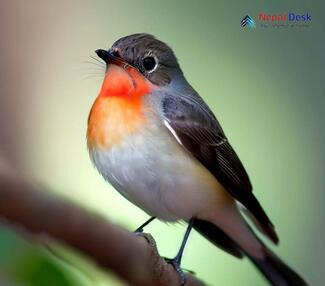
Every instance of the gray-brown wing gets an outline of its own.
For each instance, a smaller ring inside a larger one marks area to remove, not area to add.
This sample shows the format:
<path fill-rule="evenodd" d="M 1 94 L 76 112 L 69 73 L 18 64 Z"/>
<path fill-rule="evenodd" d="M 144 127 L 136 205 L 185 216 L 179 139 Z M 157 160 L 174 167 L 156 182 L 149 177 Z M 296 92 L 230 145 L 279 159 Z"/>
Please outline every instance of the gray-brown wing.
<path fill-rule="evenodd" d="M 258 201 L 252 193 L 252 186 L 248 176 L 240 160 L 228 141 L 218 121 L 209 108 L 198 95 L 186 96 L 165 95 L 161 103 L 163 114 L 163 118 L 167 127 L 171 130 L 176 139 L 190 152 L 212 173 L 231 195 L 246 207 L 254 216 L 270 239 L 276 243 L 278 239 L 271 222 Z"/>

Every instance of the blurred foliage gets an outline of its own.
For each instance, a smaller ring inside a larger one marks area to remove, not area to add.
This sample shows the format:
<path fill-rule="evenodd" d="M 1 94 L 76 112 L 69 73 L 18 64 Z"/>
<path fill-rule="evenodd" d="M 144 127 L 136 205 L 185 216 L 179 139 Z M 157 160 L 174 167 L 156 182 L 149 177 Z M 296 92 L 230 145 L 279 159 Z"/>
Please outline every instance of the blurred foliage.
<path fill-rule="evenodd" d="M 73 251 L 53 242 L 47 242 L 46 245 L 37 242 L 37 238 L 25 234 L 21 236 L 11 229 L 2 225 L 0 229 L 0 285 L 3 286 L 64 286 L 85 286 L 92 285 L 96 286 L 105 285 L 120 285 L 121 283 L 114 276 L 110 277 L 86 259 Z M 46 240 L 42 238 L 43 243 Z"/>
<path fill-rule="evenodd" d="M 7 227 L 2 226 L 0 230 L 0 267 L 3 272 L 18 283 L 17 285 L 34 286 L 54 286 L 63 285 L 61 286 L 89 285 L 89 281 L 80 275 L 72 275 L 71 270 L 57 262 L 45 251 L 43 247 L 29 243 L 23 239 Z"/>

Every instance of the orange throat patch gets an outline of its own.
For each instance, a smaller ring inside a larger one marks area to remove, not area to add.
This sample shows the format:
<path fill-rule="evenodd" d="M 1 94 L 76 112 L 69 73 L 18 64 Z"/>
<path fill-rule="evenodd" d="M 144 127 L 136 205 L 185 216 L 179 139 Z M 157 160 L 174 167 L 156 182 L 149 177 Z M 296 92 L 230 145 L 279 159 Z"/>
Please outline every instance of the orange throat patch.
<path fill-rule="evenodd" d="M 144 111 L 143 96 L 151 92 L 155 88 L 140 72 L 133 68 L 129 68 L 125 69 L 115 65 L 110 65 L 108 69 L 99 95 L 93 105 L 89 115 L 87 135 L 88 147 L 90 150 L 97 149 L 109 149 L 121 145 L 128 136 L 138 131 L 145 126 L 146 122 Z"/>

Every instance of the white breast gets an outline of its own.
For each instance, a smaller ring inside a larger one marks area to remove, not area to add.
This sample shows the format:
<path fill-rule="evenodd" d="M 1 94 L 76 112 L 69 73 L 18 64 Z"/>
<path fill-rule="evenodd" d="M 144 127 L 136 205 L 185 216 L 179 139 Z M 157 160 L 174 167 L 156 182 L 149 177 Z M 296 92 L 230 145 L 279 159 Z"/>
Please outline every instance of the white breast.
<path fill-rule="evenodd" d="M 130 136 L 118 147 L 108 150 L 90 150 L 91 157 L 99 172 L 125 197 L 151 215 L 167 221 L 175 221 L 181 219 L 187 220 L 194 216 L 204 217 L 205 210 L 215 209 L 219 204 L 230 198 L 215 178 L 193 157 L 180 145 L 168 129 L 157 119 L 152 119 L 146 129 L 135 135 Z"/>

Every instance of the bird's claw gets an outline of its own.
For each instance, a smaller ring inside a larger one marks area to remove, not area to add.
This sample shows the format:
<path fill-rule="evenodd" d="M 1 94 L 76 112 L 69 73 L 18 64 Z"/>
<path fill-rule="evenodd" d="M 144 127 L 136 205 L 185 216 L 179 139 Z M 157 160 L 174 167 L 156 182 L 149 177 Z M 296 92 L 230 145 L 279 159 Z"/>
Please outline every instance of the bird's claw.
<path fill-rule="evenodd" d="M 142 233 L 144 229 L 144 227 L 151 223 L 155 218 L 156 217 L 151 217 L 151 218 L 137 228 L 134 232 L 137 233 Z"/>
<path fill-rule="evenodd" d="M 179 275 L 181 280 L 181 284 L 179 285 L 184 286 L 186 284 L 187 280 L 186 281 L 186 276 L 184 272 L 180 266 L 180 264 L 178 260 L 174 258 L 175 259 L 165 258 L 164 258 L 166 262 L 172 265 L 175 270 Z"/>
<path fill-rule="evenodd" d="M 143 228 L 138 228 L 133 232 L 138 235 L 139 234 L 143 233 Z"/>
<path fill-rule="evenodd" d="M 151 234 L 142 232 L 135 232 L 135 235 L 140 237 L 144 238 L 151 248 L 155 249 L 157 251 L 156 247 L 156 243 L 154 239 Z"/>
<path fill-rule="evenodd" d="M 148 244 L 149 243 L 150 245 L 152 239 L 151 235 L 143 232 L 143 230 L 141 231 L 137 231 L 137 229 L 134 233 L 136 234 L 134 235 L 138 235 L 137 236 L 145 238 Z"/>

